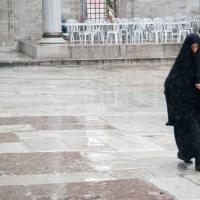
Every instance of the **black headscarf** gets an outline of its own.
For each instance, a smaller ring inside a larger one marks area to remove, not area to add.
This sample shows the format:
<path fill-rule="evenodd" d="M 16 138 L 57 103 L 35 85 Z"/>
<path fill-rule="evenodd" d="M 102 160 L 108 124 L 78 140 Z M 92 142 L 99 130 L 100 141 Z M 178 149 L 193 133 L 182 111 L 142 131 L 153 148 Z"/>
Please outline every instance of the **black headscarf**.
<path fill-rule="evenodd" d="M 189 34 L 186 38 L 178 56 L 170 72 L 165 81 L 165 93 L 167 105 L 168 113 L 168 120 L 167 125 L 173 125 L 178 120 L 190 118 L 194 117 L 198 114 L 199 100 L 199 95 L 200 91 L 195 87 L 195 83 L 200 83 L 200 50 L 194 54 L 191 49 L 191 45 L 195 43 L 200 44 L 200 37 L 196 34 Z"/>

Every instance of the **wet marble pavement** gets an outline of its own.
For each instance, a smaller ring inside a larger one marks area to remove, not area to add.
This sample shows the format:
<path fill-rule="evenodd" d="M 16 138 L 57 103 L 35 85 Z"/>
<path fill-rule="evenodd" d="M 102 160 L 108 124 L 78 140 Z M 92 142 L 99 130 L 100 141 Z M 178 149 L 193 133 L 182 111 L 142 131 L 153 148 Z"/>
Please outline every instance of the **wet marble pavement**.
<path fill-rule="evenodd" d="M 160 63 L 158 64 L 135 64 L 131 66 L 97 66 L 65 67 L 61 66 L 1 68 L 0 81 L 0 200 L 113 200 L 200 200 L 200 174 L 195 171 L 193 165 L 187 166 L 176 159 L 176 146 L 174 141 L 172 127 L 165 127 L 166 117 L 166 107 L 163 94 L 163 82 L 171 63 Z"/>

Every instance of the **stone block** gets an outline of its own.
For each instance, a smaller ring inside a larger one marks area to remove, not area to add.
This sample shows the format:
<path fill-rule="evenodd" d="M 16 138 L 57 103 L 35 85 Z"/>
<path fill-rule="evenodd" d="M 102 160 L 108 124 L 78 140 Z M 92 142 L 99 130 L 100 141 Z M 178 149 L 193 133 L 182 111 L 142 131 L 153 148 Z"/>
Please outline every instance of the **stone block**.
<path fill-rule="evenodd" d="M 176 57 L 179 51 L 181 45 L 177 44 L 169 44 L 151 45 L 147 44 L 139 45 L 84 45 L 77 46 L 79 45 L 57 44 L 50 44 L 42 45 L 29 41 L 20 41 L 20 51 L 34 58 L 41 60 L 54 60 L 59 59 L 63 60 L 90 61 L 101 61 L 110 60 L 114 61 L 120 60 L 120 62 L 128 60 L 133 60 L 154 59 L 172 59 Z"/>

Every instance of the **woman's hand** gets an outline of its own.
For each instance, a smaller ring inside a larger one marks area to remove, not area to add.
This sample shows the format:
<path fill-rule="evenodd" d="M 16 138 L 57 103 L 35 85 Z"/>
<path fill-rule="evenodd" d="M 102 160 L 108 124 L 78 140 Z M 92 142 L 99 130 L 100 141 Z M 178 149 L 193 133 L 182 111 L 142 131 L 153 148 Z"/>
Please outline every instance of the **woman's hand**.
<path fill-rule="evenodd" d="M 195 84 L 196 88 L 200 90 L 200 84 L 196 84 L 196 86 Z"/>

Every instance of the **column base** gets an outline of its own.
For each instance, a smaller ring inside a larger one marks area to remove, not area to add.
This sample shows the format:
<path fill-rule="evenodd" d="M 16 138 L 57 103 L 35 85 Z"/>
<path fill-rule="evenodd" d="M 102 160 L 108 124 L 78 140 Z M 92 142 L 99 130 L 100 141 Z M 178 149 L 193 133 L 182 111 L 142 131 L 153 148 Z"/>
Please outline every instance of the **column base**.
<path fill-rule="evenodd" d="M 58 38 L 54 37 L 51 37 L 53 38 L 47 37 L 49 38 L 43 38 L 39 41 L 37 42 L 40 44 L 63 44 L 67 42 L 61 37 L 56 37 Z"/>

